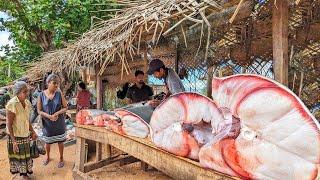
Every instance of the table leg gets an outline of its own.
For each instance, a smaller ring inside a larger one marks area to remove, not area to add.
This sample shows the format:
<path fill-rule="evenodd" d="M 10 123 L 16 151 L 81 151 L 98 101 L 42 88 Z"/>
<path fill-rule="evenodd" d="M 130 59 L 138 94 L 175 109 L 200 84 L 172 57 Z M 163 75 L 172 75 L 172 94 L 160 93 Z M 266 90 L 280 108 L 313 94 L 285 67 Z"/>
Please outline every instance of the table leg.
<path fill-rule="evenodd" d="M 85 156 L 85 139 L 83 138 L 77 137 L 76 140 L 77 138 L 76 146 L 77 150 L 76 148 L 76 158 L 75 165 L 78 170 L 82 172 L 84 172 Z"/>
<path fill-rule="evenodd" d="M 102 157 L 102 143 L 96 142 L 96 162 L 97 162 L 101 161 Z"/>

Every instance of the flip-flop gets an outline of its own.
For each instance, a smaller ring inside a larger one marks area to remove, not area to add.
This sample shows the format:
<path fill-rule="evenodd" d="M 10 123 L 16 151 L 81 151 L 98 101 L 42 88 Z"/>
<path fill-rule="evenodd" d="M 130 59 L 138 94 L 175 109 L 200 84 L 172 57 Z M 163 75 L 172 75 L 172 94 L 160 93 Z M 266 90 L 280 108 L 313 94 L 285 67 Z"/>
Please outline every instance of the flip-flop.
<path fill-rule="evenodd" d="M 47 159 L 48 160 L 43 160 L 42 162 L 44 166 L 49 165 L 47 164 L 51 161 Z"/>
<path fill-rule="evenodd" d="M 59 162 L 58 164 L 58 168 L 60 168 L 64 167 L 64 162 Z"/>

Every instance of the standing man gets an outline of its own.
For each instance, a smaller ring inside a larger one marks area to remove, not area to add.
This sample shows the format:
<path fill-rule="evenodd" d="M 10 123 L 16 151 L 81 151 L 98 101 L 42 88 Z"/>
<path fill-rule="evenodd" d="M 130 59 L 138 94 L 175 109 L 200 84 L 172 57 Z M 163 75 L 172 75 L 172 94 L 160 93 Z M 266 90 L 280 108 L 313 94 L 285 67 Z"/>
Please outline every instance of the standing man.
<path fill-rule="evenodd" d="M 153 91 L 151 87 L 145 84 L 144 79 L 145 79 L 144 72 L 140 70 L 137 70 L 135 73 L 135 83 L 133 86 L 129 87 L 127 94 L 127 98 L 129 99 L 129 103 L 137 103 L 139 102 L 151 100 L 153 95 Z"/>
<path fill-rule="evenodd" d="M 150 75 L 152 75 L 157 78 L 161 80 L 163 78 L 167 89 L 166 97 L 170 97 L 169 96 L 180 92 L 184 92 L 186 90 L 185 89 L 182 82 L 177 74 L 173 69 L 165 67 L 164 62 L 158 59 L 153 59 L 149 64 L 149 68 L 147 72 Z"/>

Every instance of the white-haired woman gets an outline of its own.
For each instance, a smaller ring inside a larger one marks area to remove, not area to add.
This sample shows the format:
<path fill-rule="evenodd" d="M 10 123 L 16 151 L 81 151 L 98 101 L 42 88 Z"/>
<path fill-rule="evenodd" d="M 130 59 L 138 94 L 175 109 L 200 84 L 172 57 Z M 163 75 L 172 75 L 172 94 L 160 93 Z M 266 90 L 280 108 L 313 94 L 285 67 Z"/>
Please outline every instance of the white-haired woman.
<path fill-rule="evenodd" d="M 30 156 L 30 137 L 36 140 L 37 136 L 30 123 L 29 122 L 29 118 L 32 106 L 28 99 L 29 92 L 28 87 L 26 83 L 22 81 L 17 81 L 12 88 L 14 96 L 12 99 L 10 99 L 6 106 L 7 124 L 7 132 L 9 135 L 7 146 L 10 166 L 10 171 L 13 175 L 19 173 L 23 179 L 29 179 L 28 174 L 32 174 L 34 172 L 32 171 L 33 163 L 32 159 Z"/>
<path fill-rule="evenodd" d="M 55 75 L 56 74 L 52 74 L 47 77 L 46 81 L 47 85 L 47 89 L 40 93 L 37 103 L 38 114 L 42 117 L 43 131 L 43 139 L 46 144 L 46 158 L 43 162 L 43 165 L 47 165 L 50 160 L 50 144 L 58 143 L 59 150 L 60 156 L 60 160 L 58 164 L 58 168 L 62 168 L 64 166 L 63 153 L 64 147 L 63 143 L 66 139 L 66 127 L 64 115 L 67 110 L 67 102 L 65 98 L 62 94 L 60 90 L 59 91 L 60 80 L 59 76 Z"/>

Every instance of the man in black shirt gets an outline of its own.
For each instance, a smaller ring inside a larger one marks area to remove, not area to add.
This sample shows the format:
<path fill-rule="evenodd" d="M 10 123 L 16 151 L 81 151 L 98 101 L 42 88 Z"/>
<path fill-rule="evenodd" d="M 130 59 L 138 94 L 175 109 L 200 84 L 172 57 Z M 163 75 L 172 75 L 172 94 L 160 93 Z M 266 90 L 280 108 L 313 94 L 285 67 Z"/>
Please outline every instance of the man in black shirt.
<path fill-rule="evenodd" d="M 138 69 L 135 73 L 135 79 L 136 81 L 134 85 L 129 88 L 127 94 L 127 98 L 129 99 L 129 103 L 138 103 L 138 102 L 151 100 L 153 95 L 153 91 L 151 87 L 145 84 L 144 79 L 144 72 L 139 70 Z"/>

